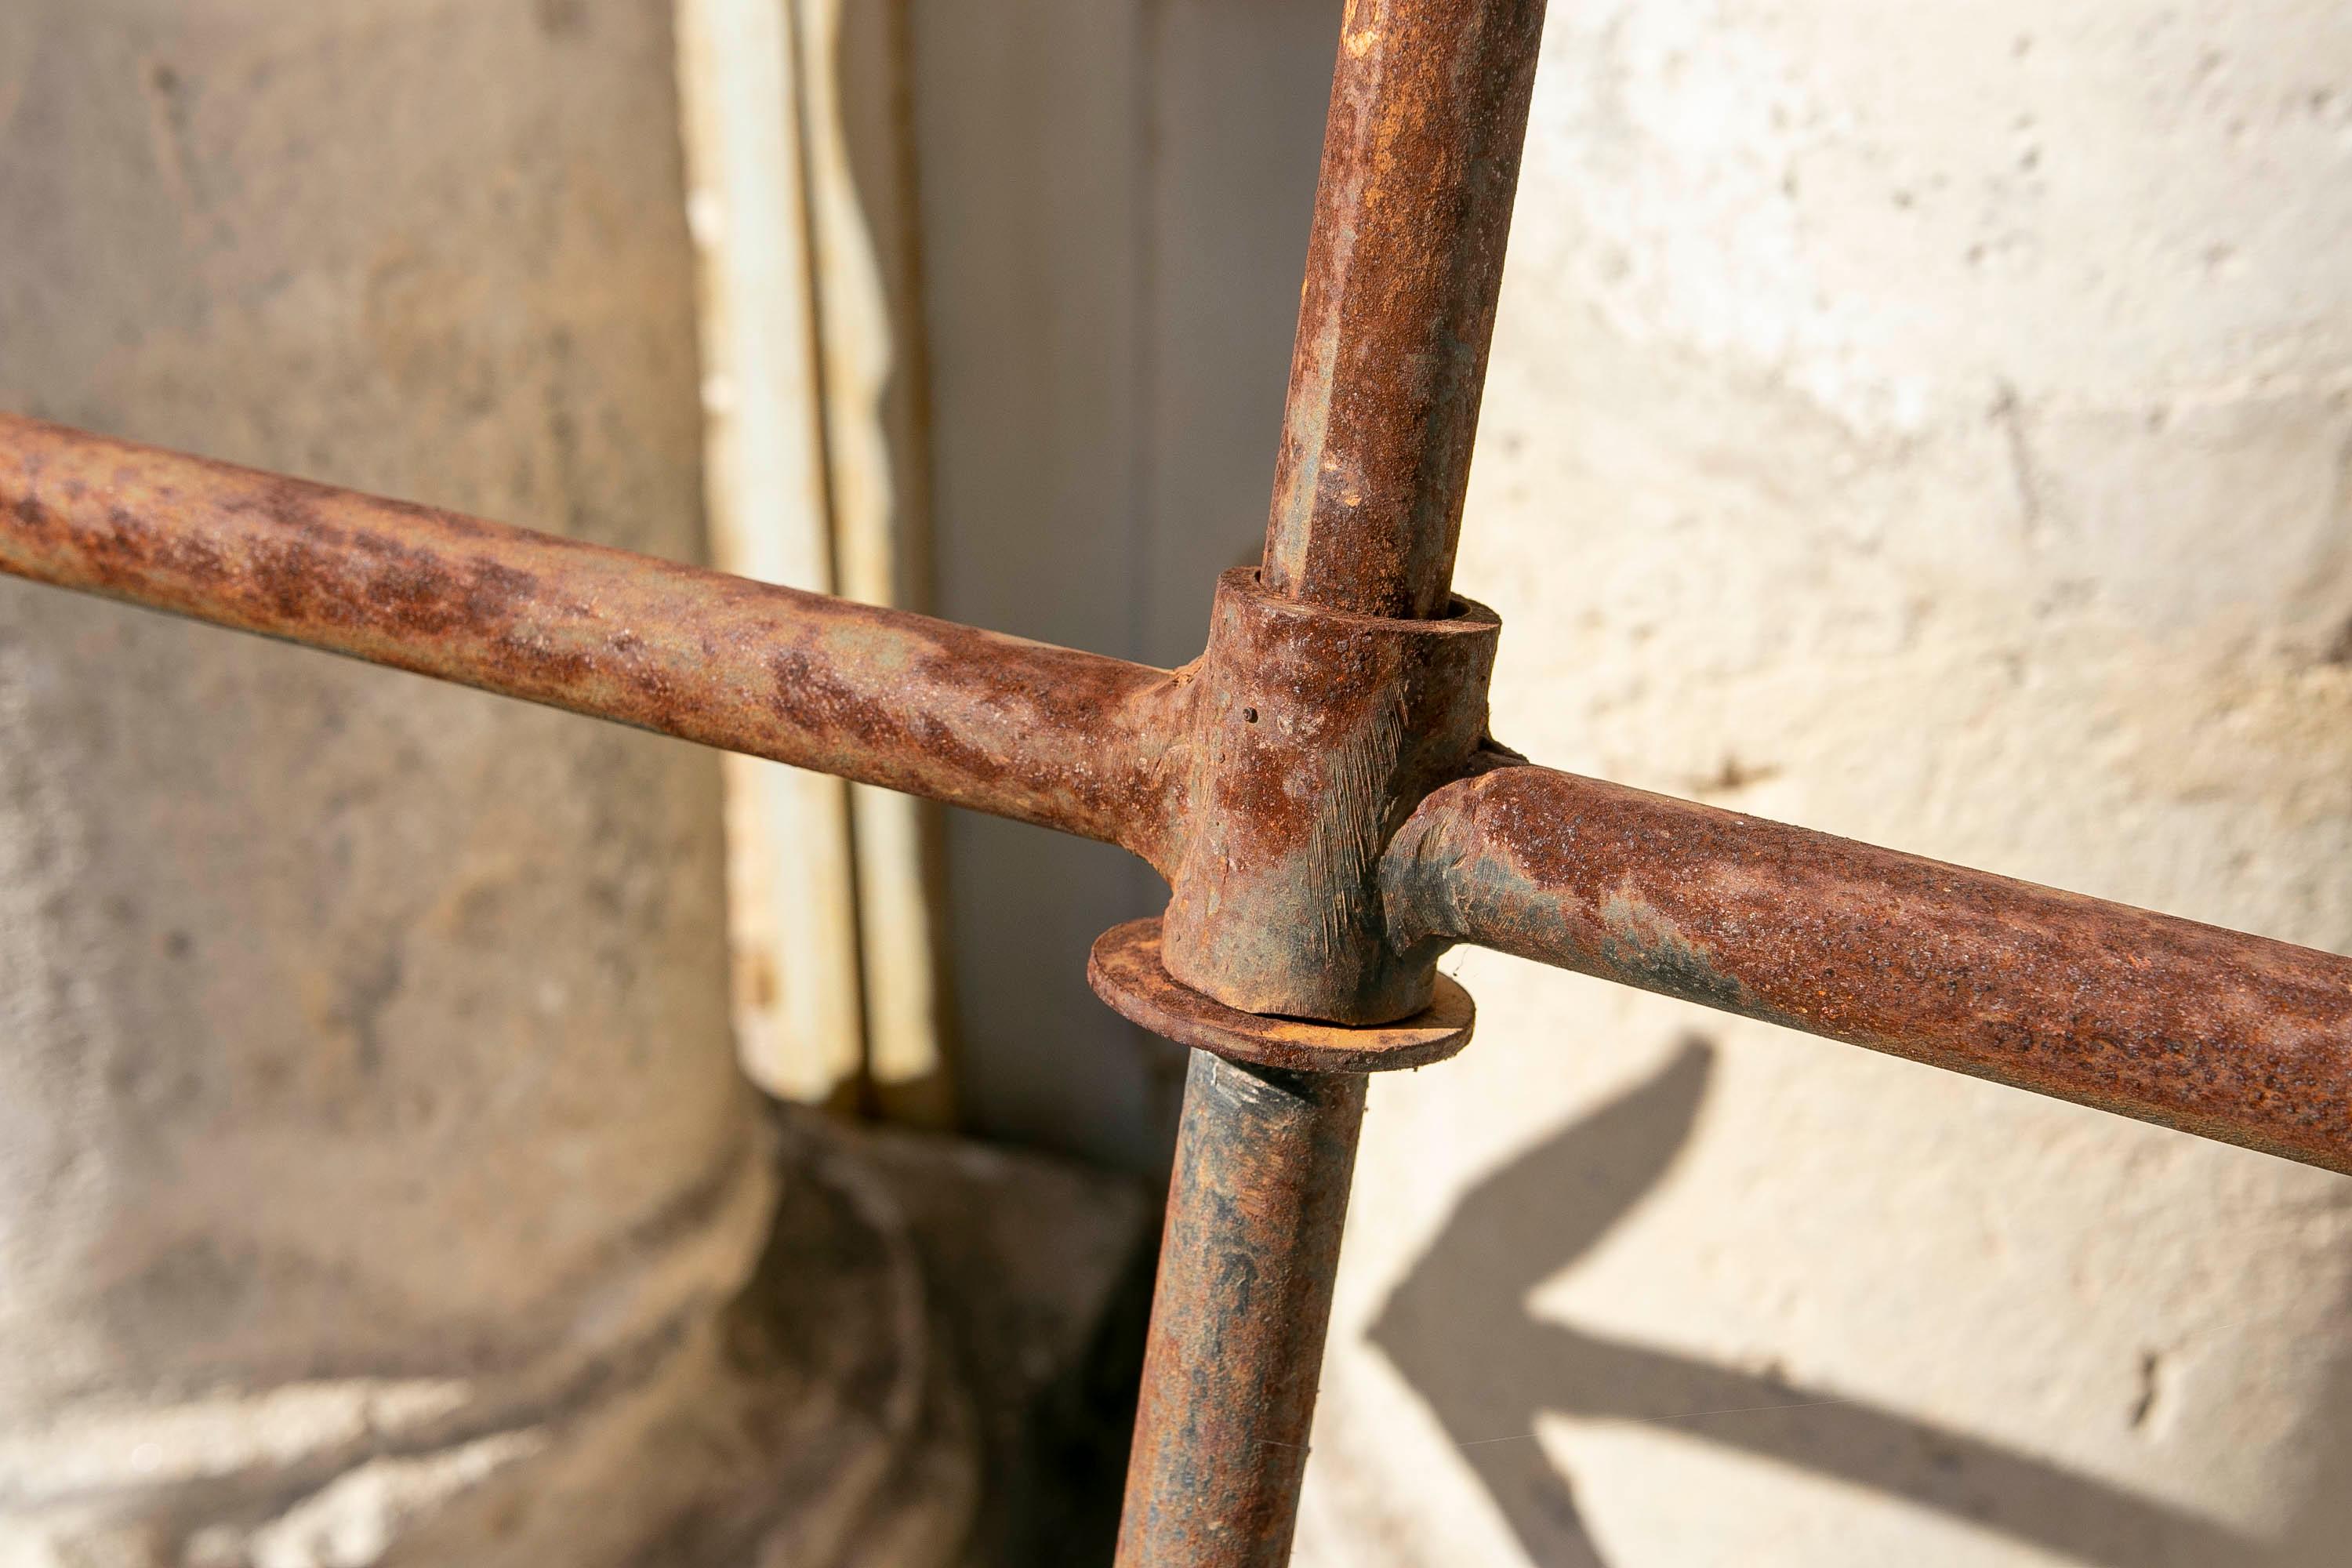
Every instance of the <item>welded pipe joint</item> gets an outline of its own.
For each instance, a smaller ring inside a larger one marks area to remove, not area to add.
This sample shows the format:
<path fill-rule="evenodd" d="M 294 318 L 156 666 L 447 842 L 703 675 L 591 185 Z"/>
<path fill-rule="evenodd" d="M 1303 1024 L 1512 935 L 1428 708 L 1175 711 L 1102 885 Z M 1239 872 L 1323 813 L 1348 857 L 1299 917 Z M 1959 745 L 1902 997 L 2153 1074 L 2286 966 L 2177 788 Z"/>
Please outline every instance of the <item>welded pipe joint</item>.
<path fill-rule="evenodd" d="M 1484 733 L 1500 621 L 1489 608 L 1456 597 L 1443 620 L 1394 620 L 1322 607 L 1273 595 L 1244 567 L 1219 578 L 1206 650 L 1194 676 L 1191 762 L 1163 938 L 1166 970 L 1177 980 L 1236 1010 L 1357 1025 L 1391 1023 L 1430 1006 L 1439 941 L 1390 942 L 1378 874 L 1386 843 L 1427 793 L 1469 771 Z"/>

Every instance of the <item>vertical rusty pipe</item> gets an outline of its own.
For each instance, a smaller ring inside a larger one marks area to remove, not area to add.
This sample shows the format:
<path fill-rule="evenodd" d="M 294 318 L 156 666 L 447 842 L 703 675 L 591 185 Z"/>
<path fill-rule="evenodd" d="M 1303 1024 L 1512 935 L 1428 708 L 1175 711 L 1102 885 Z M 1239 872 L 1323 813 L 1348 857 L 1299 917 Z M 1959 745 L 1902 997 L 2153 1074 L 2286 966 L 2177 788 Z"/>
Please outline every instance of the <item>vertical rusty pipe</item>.
<path fill-rule="evenodd" d="M 1332 93 L 1262 573 L 1267 588 L 1283 595 L 1371 616 L 1427 620 L 1444 614 L 1545 8 L 1544 0 L 1348 0 Z"/>
<path fill-rule="evenodd" d="M 1117 1561 L 1118 1568 L 1277 1568 L 1288 1559 L 1365 1095 L 1363 1074 L 1303 1074 L 1235 1063 L 1197 1049 L 1192 1053 Z"/>
<path fill-rule="evenodd" d="M 1544 13 L 1544 0 L 1349 0 L 1344 16 L 1260 583 L 1267 595 L 1324 610 L 1402 622 L 1444 618 Z M 1288 1075 L 1194 1052 L 1189 1076 L 1118 1558 L 1120 1568 L 1274 1568 L 1288 1560 L 1364 1100 L 1362 1075 Z M 1388 824 L 1346 821 L 1336 829 L 1384 837 Z"/>

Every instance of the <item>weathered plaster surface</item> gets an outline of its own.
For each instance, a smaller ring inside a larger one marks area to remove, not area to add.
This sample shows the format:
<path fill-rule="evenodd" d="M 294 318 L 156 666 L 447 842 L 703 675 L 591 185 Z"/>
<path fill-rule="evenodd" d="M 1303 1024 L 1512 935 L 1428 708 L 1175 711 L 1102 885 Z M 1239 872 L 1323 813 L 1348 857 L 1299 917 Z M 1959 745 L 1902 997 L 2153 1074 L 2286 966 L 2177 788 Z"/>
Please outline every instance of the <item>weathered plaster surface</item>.
<path fill-rule="evenodd" d="M 971 1415 L 933 1354 L 906 1226 L 852 1165 L 772 1158 L 728 1037 L 716 761 L 688 747 L 23 584 L 0 583 L 0 1563 L 9 1568 L 745 1561 L 761 1535 L 793 1564 L 940 1562 L 972 1505 Z M 666 5 L 548 0 L 204 0 L 0 5 L 0 404 L 77 424 L 681 558 L 700 552 L 694 333 Z M 781 1169 L 790 1218 L 751 1298 L 731 1307 L 768 1238 Z"/>
<path fill-rule="evenodd" d="M 1933 6 L 1645 2 L 1554 5 L 1458 580 L 1506 618 L 1496 732 L 1545 762 L 2339 951 L 2352 950 L 2352 14 L 2321 2 Z M 2352 1183 L 1901 1063 L 1473 953 L 1457 962 L 1482 1010 L 1478 1041 L 1458 1062 L 1374 1088 L 1299 1561 L 1322 1564 L 2339 1563 L 2352 1457 Z"/>

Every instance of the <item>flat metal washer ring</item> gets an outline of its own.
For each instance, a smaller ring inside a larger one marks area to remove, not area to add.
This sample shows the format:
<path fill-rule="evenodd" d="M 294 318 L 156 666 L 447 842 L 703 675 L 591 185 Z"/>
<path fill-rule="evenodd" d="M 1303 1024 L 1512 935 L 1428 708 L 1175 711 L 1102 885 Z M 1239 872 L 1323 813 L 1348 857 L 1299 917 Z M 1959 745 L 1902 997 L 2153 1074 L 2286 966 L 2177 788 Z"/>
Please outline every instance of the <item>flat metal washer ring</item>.
<path fill-rule="evenodd" d="M 1370 1072 L 1417 1068 L 1454 1057 L 1468 1044 L 1475 1023 L 1475 1005 L 1465 988 L 1441 973 L 1430 1007 L 1412 1016 L 1391 1024 L 1355 1026 L 1249 1014 L 1227 1006 L 1171 977 L 1160 958 L 1161 921 L 1156 917 L 1122 923 L 1098 937 L 1090 953 L 1087 977 L 1097 995 L 1121 1016 L 1158 1035 L 1231 1059 L 1292 1070 L 1330 1072 Z"/>

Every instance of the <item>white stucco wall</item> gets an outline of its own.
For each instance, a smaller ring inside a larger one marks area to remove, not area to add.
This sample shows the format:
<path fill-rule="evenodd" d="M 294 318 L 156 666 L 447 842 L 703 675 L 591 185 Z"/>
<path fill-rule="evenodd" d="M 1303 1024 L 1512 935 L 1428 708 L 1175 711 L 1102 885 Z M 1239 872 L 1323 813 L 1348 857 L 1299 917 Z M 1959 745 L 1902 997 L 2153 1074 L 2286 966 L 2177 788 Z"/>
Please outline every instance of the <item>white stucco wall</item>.
<path fill-rule="evenodd" d="M 2322 0 L 1894 6 L 1853 0 L 1602 0 L 1552 7 L 1458 581 L 1505 616 L 1496 732 L 1544 762 L 2329 949 L 2352 945 L 2352 13 Z M 1481 953 L 1450 961 L 1480 1002 L 1479 1039 L 1461 1061 L 1374 1086 L 1298 1558 L 1320 1565 L 2341 1563 L 2352 1444 L 2352 1182 Z"/>

